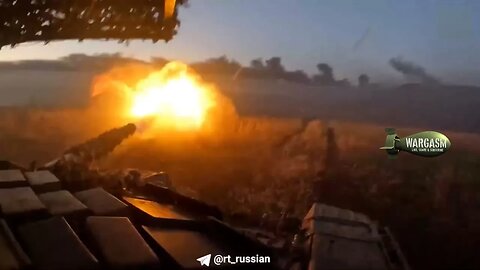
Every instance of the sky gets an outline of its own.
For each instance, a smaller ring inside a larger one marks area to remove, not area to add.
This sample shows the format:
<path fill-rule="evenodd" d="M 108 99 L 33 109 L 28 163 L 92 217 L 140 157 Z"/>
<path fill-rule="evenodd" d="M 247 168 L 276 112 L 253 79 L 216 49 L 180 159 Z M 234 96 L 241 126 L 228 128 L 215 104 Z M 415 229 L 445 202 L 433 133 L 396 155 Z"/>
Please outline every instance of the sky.
<path fill-rule="evenodd" d="M 332 65 L 338 77 L 356 78 L 360 73 L 368 73 L 374 81 L 400 76 L 387 65 L 390 58 L 399 56 L 423 66 L 431 73 L 447 81 L 480 84 L 480 1 L 450 0 L 314 0 L 259 0 L 255 1 L 235 0 L 190 0 L 189 7 L 179 9 L 181 24 L 178 35 L 168 43 L 158 43 L 134 41 L 128 45 L 102 41 L 85 41 L 81 43 L 75 41 L 44 43 L 27 43 L 12 49 L 5 47 L 0 50 L 0 61 L 27 59 L 53 59 L 72 53 L 84 53 L 88 54 L 120 52 L 126 56 L 147 59 L 151 57 L 162 57 L 189 62 L 225 55 L 247 65 L 254 58 L 280 56 L 285 66 L 290 70 L 301 69 L 313 74 L 317 63 L 326 62 Z"/>

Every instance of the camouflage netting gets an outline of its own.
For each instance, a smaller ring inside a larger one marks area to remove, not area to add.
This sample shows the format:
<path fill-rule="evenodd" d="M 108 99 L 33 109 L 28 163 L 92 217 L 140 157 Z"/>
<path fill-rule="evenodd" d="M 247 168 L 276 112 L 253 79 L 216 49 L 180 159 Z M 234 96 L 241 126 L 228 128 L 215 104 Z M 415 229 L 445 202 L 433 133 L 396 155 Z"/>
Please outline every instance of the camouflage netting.
<path fill-rule="evenodd" d="M 179 5 L 185 4 L 186 0 L 62 0 L 0 0 L 0 48 L 6 45 L 14 46 L 20 43 L 34 41 L 40 41 L 47 42 L 51 41 L 75 39 L 79 40 L 90 39 L 112 39 L 123 41 L 134 39 L 144 39 L 156 42 L 160 40 L 169 41 L 176 33 L 176 28 L 179 23 L 177 16 L 177 9 Z"/>

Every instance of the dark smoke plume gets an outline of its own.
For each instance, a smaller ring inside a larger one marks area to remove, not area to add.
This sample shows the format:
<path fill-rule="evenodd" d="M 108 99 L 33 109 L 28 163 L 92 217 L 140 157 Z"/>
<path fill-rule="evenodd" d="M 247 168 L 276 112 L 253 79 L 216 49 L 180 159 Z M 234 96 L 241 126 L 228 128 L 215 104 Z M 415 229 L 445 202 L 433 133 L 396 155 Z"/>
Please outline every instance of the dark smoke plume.
<path fill-rule="evenodd" d="M 315 75 L 313 79 L 316 83 L 323 85 L 334 85 L 336 81 L 334 76 L 333 69 L 329 64 L 324 63 L 320 63 L 316 65 L 318 70 L 319 70 L 320 74 Z"/>
<path fill-rule="evenodd" d="M 406 78 L 410 80 L 414 80 L 426 84 L 440 84 L 439 80 L 433 76 L 427 73 L 424 68 L 412 62 L 406 61 L 399 57 L 391 58 L 389 62 L 394 69 L 403 74 Z"/>

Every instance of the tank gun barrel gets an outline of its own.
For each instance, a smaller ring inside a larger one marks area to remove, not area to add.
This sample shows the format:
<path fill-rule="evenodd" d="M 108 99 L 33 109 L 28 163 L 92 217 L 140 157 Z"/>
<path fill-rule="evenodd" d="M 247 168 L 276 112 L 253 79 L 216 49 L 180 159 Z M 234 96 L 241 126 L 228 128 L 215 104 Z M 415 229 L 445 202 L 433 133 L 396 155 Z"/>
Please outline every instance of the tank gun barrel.
<path fill-rule="evenodd" d="M 127 124 L 127 125 L 117 128 L 112 129 L 103 133 L 98 136 L 87 141 L 81 144 L 75 146 L 71 148 L 64 152 L 64 156 L 70 154 L 88 159 L 97 159 L 105 156 L 112 152 L 113 150 L 127 138 L 135 133 L 137 127 L 132 123 Z"/>
<path fill-rule="evenodd" d="M 121 127 L 112 129 L 101 134 L 94 138 L 90 139 L 83 143 L 74 146 L 65 151 L 60 158 L 58 158 L 44 165 L 43 168 L 53 168 L 59 161 L 63 161 L 88 164 L 97 159 L 104 157 L 109 154 L 120 144 L 127 138 L 135 133 L 136 129 L 136 124 L 130 123 Z"/>

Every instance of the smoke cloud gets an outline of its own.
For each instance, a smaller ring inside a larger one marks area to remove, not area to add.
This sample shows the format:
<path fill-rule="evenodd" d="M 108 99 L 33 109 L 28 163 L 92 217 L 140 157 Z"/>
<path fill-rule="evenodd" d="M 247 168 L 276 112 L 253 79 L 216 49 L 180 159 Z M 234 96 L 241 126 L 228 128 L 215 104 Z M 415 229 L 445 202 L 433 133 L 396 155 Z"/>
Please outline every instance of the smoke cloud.
<path fill-rule="evenodd" d="M 441 82 L 436 78 L 430 74 L 422 67 L 412 62 L 403 59 L 399 57 L 394 58 L 390 59 L 389 63 L 395 70 L 401 73 L 409 80 L 426 84 L 438 84 Z"/>

